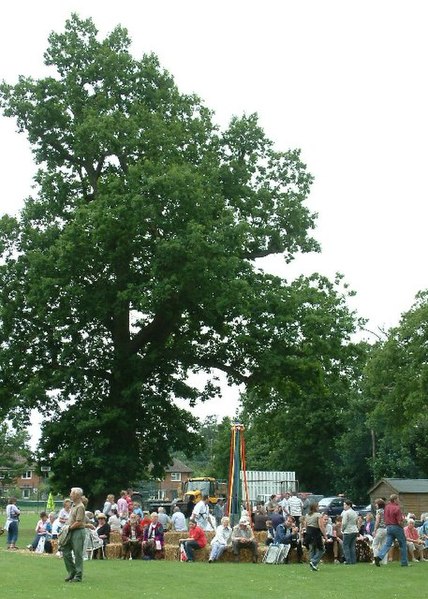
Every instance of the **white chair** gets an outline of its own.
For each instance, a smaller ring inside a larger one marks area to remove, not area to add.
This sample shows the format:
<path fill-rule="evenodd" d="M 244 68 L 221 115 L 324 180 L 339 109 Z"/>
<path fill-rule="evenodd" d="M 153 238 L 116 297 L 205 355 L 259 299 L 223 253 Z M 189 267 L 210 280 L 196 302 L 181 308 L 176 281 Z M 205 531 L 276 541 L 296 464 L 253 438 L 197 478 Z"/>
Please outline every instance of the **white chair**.
<path fill-rule="evenodd" d="M 93 555 L 96 550 L 100 549 L 102 554 L 103 559 L 105 559 L 104 544 L 102 539 L 100 539 L 96 531 L 91 529 L 86 529 L 86 534 L 84 548 L 84 554 L 87 560 L 93 559 Z"/>

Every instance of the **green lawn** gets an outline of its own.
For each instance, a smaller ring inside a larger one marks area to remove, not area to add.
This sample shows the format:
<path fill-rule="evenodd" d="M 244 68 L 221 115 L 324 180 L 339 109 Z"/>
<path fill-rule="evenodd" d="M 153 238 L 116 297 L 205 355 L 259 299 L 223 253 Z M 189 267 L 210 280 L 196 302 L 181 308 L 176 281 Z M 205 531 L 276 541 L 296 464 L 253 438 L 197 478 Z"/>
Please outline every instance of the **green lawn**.
<path fill-rule="evenodd" d="M 379 568 L 366 564 L 358 564 L 354 567 L 328 565 L 320 566 L 320 572 L 311 572 L 307 565 L 271 566 L 260 564 L 220 564 L 196 563 L 128 561 L 114 560 L 84 562 L 84 581 L 81 585 L 63 582 L 66 572 L 61 558 L 8 552 L 2 549 L 0 555 L 2 578 L 1 587 L 2 597 L 17 599 L 72 599 L 81 597 L 97 599 L 117 599 L 122 596 L 131 599 L 141 598 L 188 599 L 193 596 L 209 599 L 219 598 L 272 599 L 318 599 L 375 597 L 379 599 L 388 599 L 408 597 L 428 597 L 427 583 L 428 563 L 415 564 L 412 568 L 401 568 L 398 563 Z"/>
<path fill-rule="evenodd" d="M 428 563 L 418 563 L 406 569 L 395 563 L 377 568 L 369 564 L 358 564 L 354 567 L 330 564 L 320 565 L 320 572 L 312 572 L 307 565 L 271 566 L 260 564 L 223 564 L 132 561 L 111 560 L 84 562 L 84 581 L 81 585 L 62 582 L 66 574 L 62 560 L 56 557 L 5 551 L 6 541 L 4 534 L 0 539 L 1 597 L 15 599 L 79 599 L 118 599 L 123 596 L 127 599 L 153 598 L 172 599 L 189 599 L 195 597 L 206 599 L 222 598 L 251 599 L 359 599 L 363 597 L 381 599 L 428 598 Z M 25 515 L 21 519 L 19 546 L 24 547 L 31 539 L 38 514 Z"/>

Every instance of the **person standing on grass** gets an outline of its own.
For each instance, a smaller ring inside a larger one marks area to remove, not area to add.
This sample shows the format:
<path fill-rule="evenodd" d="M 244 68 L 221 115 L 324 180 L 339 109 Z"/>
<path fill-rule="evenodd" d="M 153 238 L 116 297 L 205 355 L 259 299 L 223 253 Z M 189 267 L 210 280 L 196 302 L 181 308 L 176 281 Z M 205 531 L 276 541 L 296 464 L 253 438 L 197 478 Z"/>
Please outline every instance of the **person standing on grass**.
<path fill-rule="evenodd" d="M 123 489 L 120 493 L 120 497 L 117 502 L 117 507 L 118 515 L 122 525 L 126 523 L 128 519 L 129 515 L 128 503 L 126 499 L 127 492 Z"/>
<path fill-rule="evenodd" d="M 398 541 L 400 549 L 400 556 L 401 566 L 408 567 L 407 548 L 407 544 L 403 528 L 404 518 L 399 505 L 398 496 L 395 494 L 391 494 L 389 503 L 385 506 L 384 513 L 384 520 L 387 532 L 386 541 L 382 548 L 374 559 L 376 566 L 380 567 L 382 561 L 393 544 L 394 540 Z"/>
<path fill-rule="evenodd" d="M 359 528 L 357 524 L 358 519 L 358 515 L 352 508 L 352 502 L 348 499 L 343 503 L 344 510 L 342 514 L 343 551 L 347 566 L 348 565 L 356 565 L 356 542 Z"/>
<path fill-rule="evenodd" d="M 12 550 L 18 549 L 16 545 L 18 537 L 19 521 L 20 511 L 16 504 L 16 500 L 15 496 L 8 499 L 8 504 L 6 508 L 6 520 L 7 540 L 7 549 Z"/>
<path fill-rule="evenodd" d="M 294 518 L 296 526 L 300 528 L 300 518 L 302 517 L 303 509 L 303 503 L 301 499 L 297 496 L 297 492 L 293 491 L 291 495 L 288 500 L 288 514 Z"/>
<path fill-rule="evenodd" d="M 385 502 L 383 498 L 377 498 L 374 503 L 376 508 L 376 512 L 375 523 L 373 534 L 373 540 L 372 549 L 374 558 L 376 557 L 377 557 L 379 552 L 384 545 L 386 541 L 387 532 L 386 531 L 386 526 L 384 520 L 384 514 Z M 387 556 L 384 556 L 383 562 L 386 566 L 387 562 Z M 375 562 L 373 558 L 373 564 Z"/>
<path fill-rule="evenodd" d="M 199 496 L 199 500 L 194 507 L 191 519 L 195 520 L 200 528 L 204 530 L 207 530 L 209 523 L 209 505 L 208 507 L 209 499 L 209 495 L 202 495 L 204 496 Z"/>
<path fill-rule="evenodd" d="M 83 491 L 81 488 L 75 487 L 71 489 L 70 496 L 73 503 L 68 520 L 68 524 L 70 532 L 70 537 L 68 541 L 62 548 L 64 561 L 68 575 L 65 579 L 66 582 L 81 582 L 83 575 L 83 553 L 86 533 L 85 506 L 82 501 Z"/>
<path fill-rule="evenodd" d="M 318 502 L 312 502 L 309 507 L 309 511 L 306 517 L 306 542 L 309 548 L 309 565 L 312 571 L 318 571 L 318 564 L 325 552 L 325 549 L 323 539 L 327 541 L 327 536 L 324 521 L 322 515 L 319 511 Z"/>

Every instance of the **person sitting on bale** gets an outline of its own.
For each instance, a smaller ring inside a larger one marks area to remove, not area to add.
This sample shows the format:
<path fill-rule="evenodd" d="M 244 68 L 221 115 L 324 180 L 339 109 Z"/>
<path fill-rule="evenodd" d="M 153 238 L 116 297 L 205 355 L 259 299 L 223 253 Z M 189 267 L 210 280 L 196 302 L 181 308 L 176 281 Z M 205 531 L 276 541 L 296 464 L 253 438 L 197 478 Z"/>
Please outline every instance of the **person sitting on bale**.
<path fill-rule="evenodd" d="M 160 522 L 158 513 L 154 512 L 151 515 L 151 521 L 149 525 L 144 528 L 142 549 L 143 553 L 143 559 L 153 559 L 157 558 L 160 559 L 163 557 L 164 537 L 164 530 L 162 525 Z"/>
<path fill-rule="evenodd" d="M 56 512 L 49 512 L 48 519 L 46 523 L 46 533 L 45 546 L 44 548 L 46 553 L 53 553 L 52 543 L 52 539 L 58 536 L 54 536 L 53 529 L 55 523 L 57 519 Z"/>
<path fill-rule="evenodd" d="M 267 537 L 265 543 L 267 546 L 273 543 L 274 543 L 275 531 L 273 527 L 272 522 L 269 518 L 266 522 Z"/>
<path fill-rule="evenodd" d="M 139 518 L 137 514 L 131 514 L 129 521 L 124 526 L 122 531 L 123 553 L 123 559 L 137 559 L 141 556 L 141 552 L 143 537 L 143 530 L 138 522 Z"/>
<path fill-rule="evenodd" d="M 415 526 L 415 521 L 409 517 L 407 525 L 404 529 L 408 551 L 413 562 L 420 561 L 427 561 L 424 557 L 424 540 L 420 537 L 418 529 Z"/>
<path fill-rule="evenodd" d="M 421 525 L 418 529 L 419 534 L 424 543 L 424 547 L 428 549 L 428 513 L 422 513 L 420 518 L 421 524 Z"/>
<path fill-rule="evenodd" d="M 210 563 L 219 559 L 230 543 L 232 533 L 232 529 L 229 525 L 229 518 L 225 515 L 221 520 L 221 524 L 217 527 L 215 535 L 211 542 L 211 550 L 208 562 Z"/>
<path fill-rule="evenodd" d="M 190 562 L 194 562 L 194 551 L 201 549 L 206 546 L 207 542 L 206 536 L 204 530 L 197 525 L 196 520 L 191 518 L 189 521 L 189 537 L 185 538 L 179 539 L 179 544 L 183 546 L 187 559 L 186 561 Z"/>
<path fill-rule="evenodd" d="M 235 556 L 235 561 L 240 562 L 240 551 L 244 548 L 249 548 L 252 553 L 252 559 L 253 563 L 256 563 L 258 558 L 258 550 L 257 543 L 255 539 L 253 531 L 247 520 L 245 518 L 241 518 L 238 525 L 233 528 L 232 537 L 232 542 L 233 552 Z"/>
<path fill-rule="evenodd" d="M 287 516 L 285 524 L 278 524 L 276 529 L 274 542 L 277 544 L 290 545 L 290 549 L 295 548 L 297 553 L 298 563 L 302 563 L 303 550 L 302 545 L 300 540 L 299 529 L 296 524 L 293 516 Z M 285 563 L 288 563 L 289 557 L 289 552 L 285 559 Z"/>
<path fill-rule="evenodd" d="M 93 554 L 93 559 L 104 559 L 105 555 L 105 547 L 109 542 L 111 529 L 109 524 L 106 522 L 107 518 L 104 512 L 100 512 L 98 515 L 98 522 L 96 528 L 96 532 L 99 538 L 103 543 L 103 547 L 94 549 Z"/>
<path fill-rule="evenodd" d="M 42 539 L 43 549 L 40 551 L 44 552 L 44 544 L 46 540 L 47 532 L 46 528 L 48 520 L 48 514 L 43 510 L 40 514 L 40 518 L 36 525 L 35 532 L 36 533 L 32 543 L 26 547 L 31 551 L 35 551 Z"/>

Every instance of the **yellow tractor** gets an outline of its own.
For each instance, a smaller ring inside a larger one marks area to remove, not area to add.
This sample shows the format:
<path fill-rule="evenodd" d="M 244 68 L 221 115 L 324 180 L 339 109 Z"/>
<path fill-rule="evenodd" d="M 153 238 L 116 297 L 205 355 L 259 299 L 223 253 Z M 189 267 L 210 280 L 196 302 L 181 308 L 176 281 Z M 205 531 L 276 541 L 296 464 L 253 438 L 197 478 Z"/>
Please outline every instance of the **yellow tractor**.
<path fill-rule="evenodd" d="M 214 478 L 201 476 L 203 477 L 192 477 L 182 483 L 181 492 L 181 497 L 177 503 L 181 507 L 185 510 L 189 501 L 192 500 L 195 504 L 203 495 L 209 495 L 209 504 L 215 505 L 220 497 L 226 497 L 227 489 L 226 483 L 220 482 Z"/>

